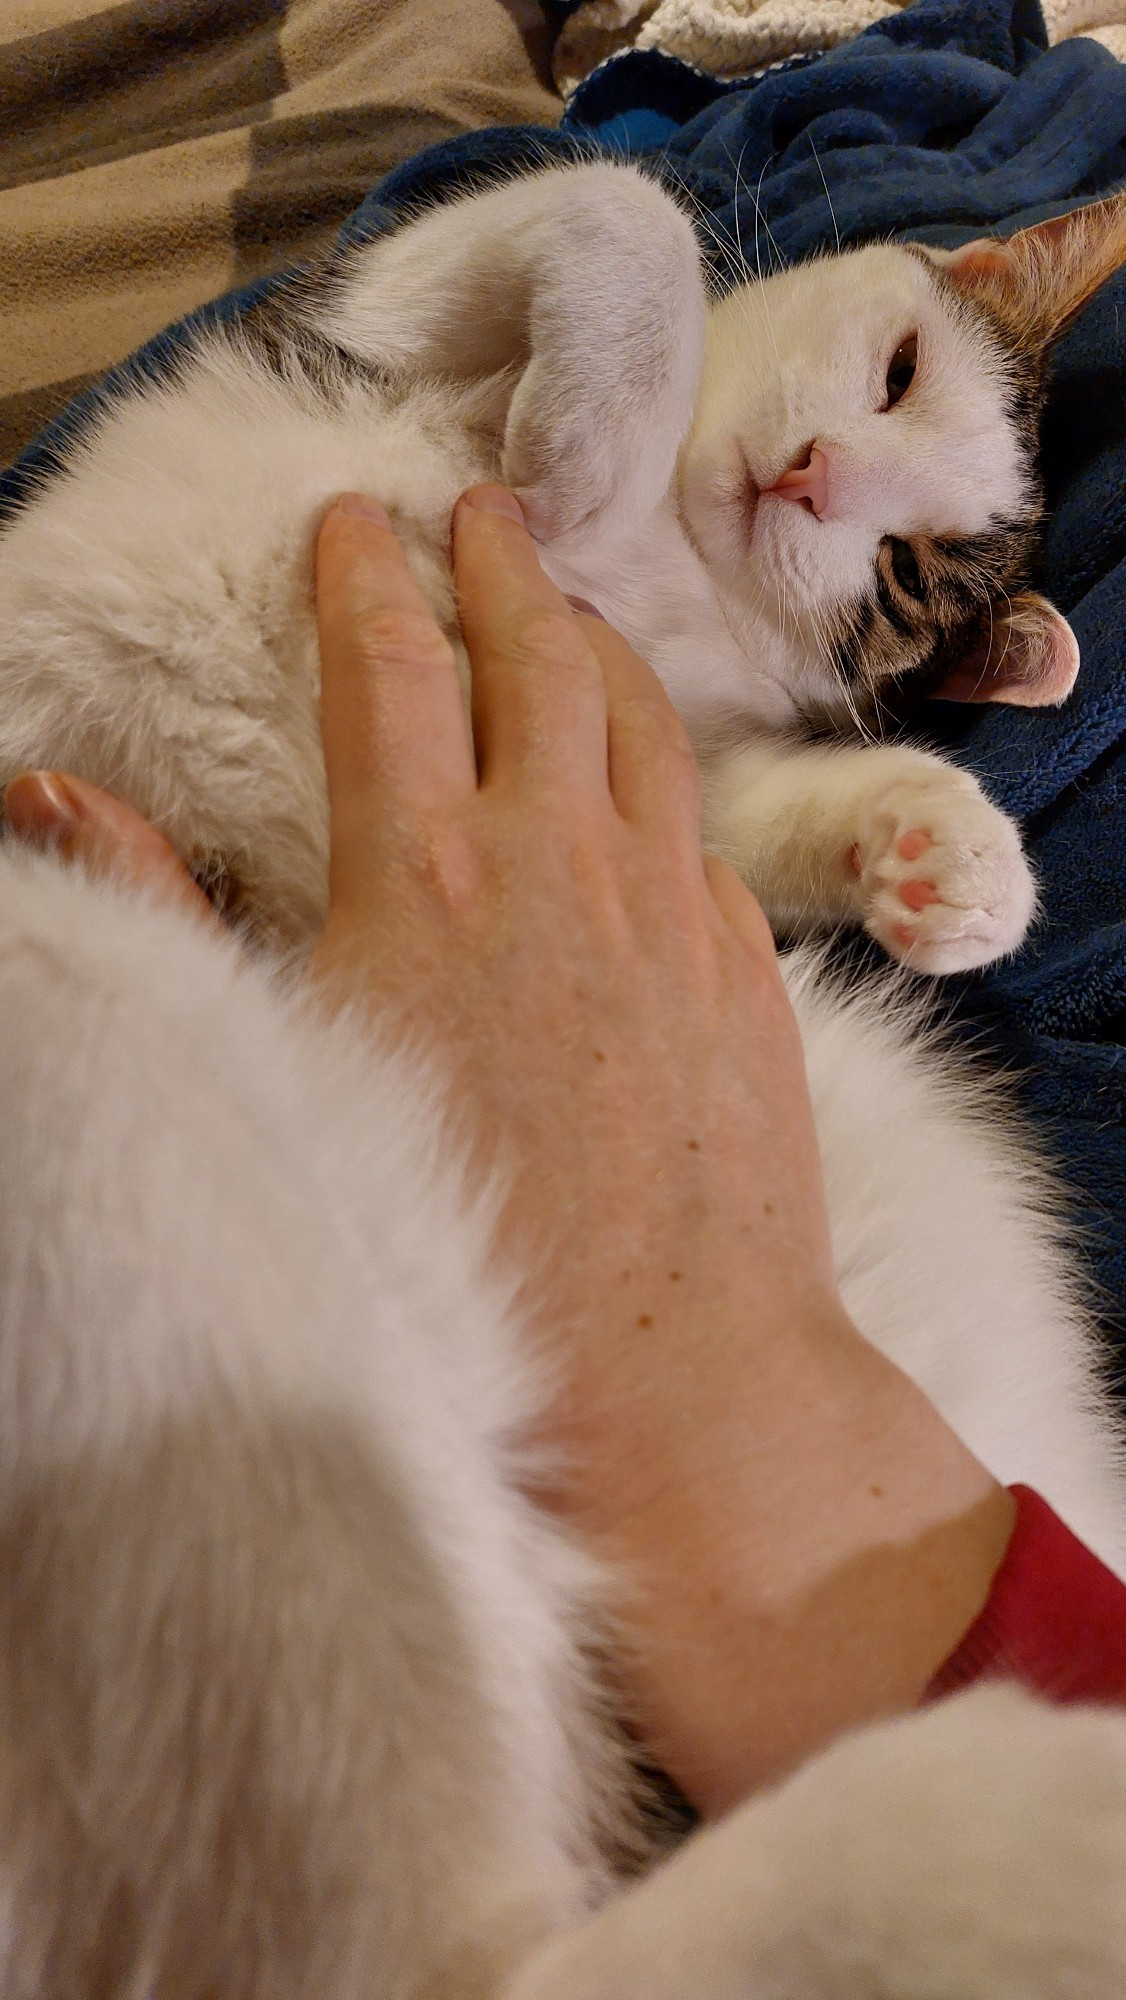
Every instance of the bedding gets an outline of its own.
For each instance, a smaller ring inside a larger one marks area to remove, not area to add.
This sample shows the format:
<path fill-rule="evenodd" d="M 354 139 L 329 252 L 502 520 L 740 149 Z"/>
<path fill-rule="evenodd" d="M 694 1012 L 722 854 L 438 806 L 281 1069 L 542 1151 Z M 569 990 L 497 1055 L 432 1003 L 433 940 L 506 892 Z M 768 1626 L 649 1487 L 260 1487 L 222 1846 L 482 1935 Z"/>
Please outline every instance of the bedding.
<path fill-rule="evenodd" d="M 387 169 L 437 139 L 499 121 L 555 123 L 562 107 L 550 81 L 550 33 L 535 0 L 280 0 L 0 0 L 0 465 L 8 462 L 75 393 L 168 323 L 214 295 L 301 258 L 327 238 Z"/>
<path fill-rule="evenodd" d="M 910 0 L 562 0 L 563 23 L 553 51 L 553 73 L 565 97 L 600 63 L 630 50 L 659 49 L 716 76 L 743 77 L 794 55 L 824 52 L 851 39 L 868 26 L 902 9 Z M 1126 0 L 1040 0 L 1049 43 L 1077 34 L 1092 34 L 1119 57 L 1126 58 Z"/>

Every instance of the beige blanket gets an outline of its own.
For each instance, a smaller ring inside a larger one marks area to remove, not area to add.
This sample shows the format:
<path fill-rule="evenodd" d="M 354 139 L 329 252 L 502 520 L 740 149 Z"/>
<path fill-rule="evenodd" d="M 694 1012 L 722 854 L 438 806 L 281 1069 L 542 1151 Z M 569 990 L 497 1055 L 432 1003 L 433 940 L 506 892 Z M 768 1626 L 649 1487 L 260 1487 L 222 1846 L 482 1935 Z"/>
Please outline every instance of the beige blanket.
<path fill-rule="evenodd" d="M 295 260 L 324 238 L 391 166 L 432 141 L 493 122 L 557 123 L 561 107 L 549 78 L 549 32 L 534 0 L 157 0 L 0 0 L 0 464 L 7 463 L 74 392 L 174 318 L 235 284 Z"/>
<path fill-rule="evenodd" d="M 554 76 L 562 92 L 568 95 L 599 62 L 627 48 L 658 48 L 718 77 L 745 76 L 787 57 L 832 49 L 907 4 L 907 0 L 586 0 L 565 23 L 554 54 Z M 1054 42 L 1078 33 L 1093 33 L 1121 59 L 1126 59 L 1126 0 L 1041 0 L 1050 38 Z"/>

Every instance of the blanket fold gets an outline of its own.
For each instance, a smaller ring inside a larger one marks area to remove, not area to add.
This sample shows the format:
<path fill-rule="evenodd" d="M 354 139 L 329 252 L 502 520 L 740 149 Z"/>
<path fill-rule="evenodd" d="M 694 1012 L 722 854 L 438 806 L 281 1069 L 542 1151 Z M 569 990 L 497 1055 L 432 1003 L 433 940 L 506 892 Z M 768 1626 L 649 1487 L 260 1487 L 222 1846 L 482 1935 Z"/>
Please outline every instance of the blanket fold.
<path fill-rule="evenodd" d="M 658 50 L 715 77 L 744 79 L 788 58 L 836 49 L 876 22 L 887 19 L 909 4 L 909 0 L 563 0 L 565 18 L 554 49 L 553 65 L 556 82 L 566 97 L 601 64 L 635 51 Z M 1042 0 L 1042 14 L 1050 44 L 1078 34 L 1093 35 L 1120 58 L 1126 58 L 1126 0 Z"/>

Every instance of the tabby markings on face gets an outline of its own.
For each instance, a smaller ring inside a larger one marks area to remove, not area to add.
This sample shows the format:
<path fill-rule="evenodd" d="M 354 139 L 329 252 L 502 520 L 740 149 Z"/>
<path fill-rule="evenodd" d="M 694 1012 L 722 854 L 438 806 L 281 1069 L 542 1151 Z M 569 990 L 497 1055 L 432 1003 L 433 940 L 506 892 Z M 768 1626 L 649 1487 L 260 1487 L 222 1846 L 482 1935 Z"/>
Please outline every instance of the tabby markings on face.
<path fill-rule="evenodd" d="M 940 670 L 943 657 L 968 648 L 989 629 L 994 609 L 1030 583 L 1043 517 L 1042 491 L 1037 462 L 1040 418 L 1044 399 L 1045 354 L 1042 345 L 1022 340 L 1019 330 L 982 300 L 965 298 L 912 244 L 903 246 L 924 260 L 957 319 L 974 322 L 976 332 L 992 350 L 1006 377 L 1006 414 L 1015 431 L 1026 467 L 1029 505 L 1018 515 L 996 521 L 984 533 L 884 537 L 876 556 L 870 593 L 841 607 L 827 643 L 833 667 L 853 698 L 871 699 L 893 679 L 923 687 Z M 917 361 L 914 337 L 897 349 L 888 373 L 888 408 L 894 407 L 910 393 Z"/>
<path fill-rule="evenodd" d="M 840 679 L 854 695 L 872 697 L 888 680 L 926 674 L 939 666 L 942 656 L 966 649 L 988 625 L 993 609 L 1027 582 L 1036 548 L 1039 509 L 1028 515 L 1000 522 L 978 535 L 915 535 L 908 539 L 885 537 L 877 552 L 869 593 L 841 607 L 828 640 L 831 661 Z"/>

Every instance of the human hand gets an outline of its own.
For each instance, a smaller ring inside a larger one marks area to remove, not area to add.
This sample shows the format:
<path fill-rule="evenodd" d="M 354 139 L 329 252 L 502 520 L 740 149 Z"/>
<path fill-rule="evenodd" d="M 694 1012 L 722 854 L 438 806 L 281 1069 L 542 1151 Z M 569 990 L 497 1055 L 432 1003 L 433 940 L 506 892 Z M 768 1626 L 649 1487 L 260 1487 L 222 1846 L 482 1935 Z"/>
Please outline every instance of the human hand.
<path fill-rule="evenodd" d="M 1008 1536 L 1009 1502 L 911 1385 L 854 1333 L 837 1296 L 800 1044 L 765 921 L 736 876 L 700 854 L 694 762 L 658 681 L 607 625 L 575 614 L 545 577 L 510 499 L 486 488 L 457 509 L 453 559 L 473 677 L 474 758 L 451 654 L 413 584 L 385 518 L 336 507 L 319 542 L 324 731 L 332 815 L 331 910 L 309 970 L 320 1000 L 408 1034 L 447 1078 L 453 1111 L 479 1173 L 500 1173 L 499 1255 L 528 1275 L 528 1317 L 557 1385 L 545 1432 L 567 1469 L 551 1497 L 628 1578 L 634 1645 L 626 1697 L 654 1750 L 701 1807 L 715 1812 L 846 1725 L 911 1703 L 975 1616 Z M 89 796 L 69 849 L 105 867 L 114 842 Z M 132 879 L 158 860 L 148 828 L 121 842 Z M 8 798 L 26 824 L 33 780 Z"/>
<path fill-rule="evenodd" d="M 472 663 L 475 760 L 450 652 L 413 582 L 388 524 L 339 508 L 320 537 L 318 588 L 325 669 L 323 725 L 332 809 L 330 914 L 310 970 L 334 1001 L 399 1021 L 445 1071 L 478 1162 L 506 1188 L 501 1232 L 518 1269 L 537 1273 L 532 1309 L 550 1335 L 562 1385 L 554 1422 L 577 1454 L 602 1447 L 599 1431 L 622 1405 L 672 1393 L 668 1380 L 647 1382 L 656 1331 L 670 1323 L 707 1328 L 773 1274 L 778 1314 L 796 1326 L 839 1311 L 799 1036 L 765 918 L 735 874 L 700 851 L 697 768 L 678 718 L 655 676 L 602 620 L 575 615 L 543 572 L 510 496 L 480 488 L 454 515 L 454 560 L 462 623 Z M 676 1469 L 655 1468 L 642 1438 L 636 1464 L 616 1463 L 639 1504 Z M 675 1402 L 682 1419 L 702 1370 L 676 1364 Z"/>

